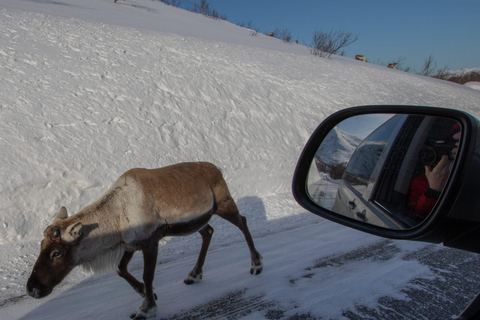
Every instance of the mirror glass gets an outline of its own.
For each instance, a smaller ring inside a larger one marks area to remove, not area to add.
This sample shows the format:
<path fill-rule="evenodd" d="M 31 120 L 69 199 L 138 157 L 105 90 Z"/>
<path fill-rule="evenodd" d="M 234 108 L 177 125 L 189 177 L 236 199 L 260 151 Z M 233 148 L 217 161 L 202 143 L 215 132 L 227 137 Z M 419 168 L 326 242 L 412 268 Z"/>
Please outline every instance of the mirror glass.
<path fill-rule="evenodd" d="M 310 198 L 319 205 L 334 212 L 359 221 L 390 229 L 401 230 L 412 228 L 423 222 L 432 211 L 442 192 L 452 169 L 461 140 L 461 126 L 456 120 L 441 117 L 406 114 L 369 114 L 348 118 L 341 122 L 327 135 L 318 149 L 311 165 L 307 182 L 307 188 Z"/>

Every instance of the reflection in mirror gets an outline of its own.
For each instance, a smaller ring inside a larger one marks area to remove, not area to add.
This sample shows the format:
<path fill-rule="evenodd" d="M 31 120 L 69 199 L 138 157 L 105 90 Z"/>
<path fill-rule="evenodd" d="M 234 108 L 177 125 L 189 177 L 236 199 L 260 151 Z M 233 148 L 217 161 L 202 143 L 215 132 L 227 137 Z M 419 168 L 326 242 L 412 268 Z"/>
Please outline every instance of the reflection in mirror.
<path fill-rule="evenodd" d="M 325 138 L 316 153 L 310 169 L 307 184 L 309 194 L 312 200 L 321 206 L 336 213 L 367 223 L 386 228 L 399 230 L 413 228 L 423 222 L 433 209 L 447 181 L 455 159 L 461 137 L 461 126 L 456 120 L 441 117 L 401 114 L 369 114 L 348 118 L 337 125 Z"/>

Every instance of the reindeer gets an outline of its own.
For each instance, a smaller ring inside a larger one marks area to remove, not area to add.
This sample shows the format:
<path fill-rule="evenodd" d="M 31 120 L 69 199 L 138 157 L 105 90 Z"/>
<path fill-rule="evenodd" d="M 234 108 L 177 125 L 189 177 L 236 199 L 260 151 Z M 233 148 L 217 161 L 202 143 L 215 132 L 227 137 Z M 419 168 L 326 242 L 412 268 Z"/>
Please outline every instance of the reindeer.
<path fill-rule="evenodd" d="M 27 294 L 35 298 L 41 298 L 50 294 L 55 286 L 60 283 L 74 267 L 80 265 L 95 272 L 115 267 L 118 275 L 126 280 L 140 296 L 144 298 L 142 305 L 130 317 L 136 319 L 144 319 L 156 316 L 156 297 L 152 286 L 156 265 L 159 240 L 166 236 L 184 236 L 198 231 L 202 238 L 202 245 L 196 264 L 184 280 L 185 285 L 199 282 L 202 278 L 204 262 L 214 229 L 208 223 L 212 215 L 216 214 L 238 227 L 243 233 L 250 250 L 251 260 L 250 273 L 256 275 L 261 273 L 263 269 L 262 257 L 256 249 L 245 218 L 239 212 L 219 169 L 211 163 L 198 162 L 196 163 L 182 163 L 157 169 L 132 169 L 121 175 L 101 198 L 70 217 L 64 206 L 59 210 L 52 224 L 46 228 L 41 245 L 41 251 L 26 285 Z M 143 283 L 134 278 L 126 269 L 136 250 L 142 250 L 144 262 Z"/>
<path fill-rule="evenodd" d="M 365 56 L 363 55 L 355 55 L 355 60 L 359 60 L 362 61 L 367 62 L 367 60 Z"/>

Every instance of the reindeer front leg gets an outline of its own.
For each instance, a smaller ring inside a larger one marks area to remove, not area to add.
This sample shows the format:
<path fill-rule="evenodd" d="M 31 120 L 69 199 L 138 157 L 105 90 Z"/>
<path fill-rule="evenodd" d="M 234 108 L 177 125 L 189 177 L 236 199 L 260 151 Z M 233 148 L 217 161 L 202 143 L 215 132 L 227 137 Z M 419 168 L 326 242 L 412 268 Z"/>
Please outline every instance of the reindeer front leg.
<path fill-rule="evenodd" d="M 144 284 L 139 281 L 129 273 L 127 267 L 134 254 L 134 251 L 126 251 L 123 256 L 121 261 L 118 267 L 117 274 L 121 277 L 125 279 L 141 297 L 145 298 L 145 288 Z"/>
<path fill-rule="evenodd" d="M 118 267 L 117 272 L 118 275 L 126 280 L 132 287 L 142 298 L 146 297 L 144 284 L 137 280 L 134 276 L 130 274 L 127 268 L 128 265 L 134 254 L 134 251 L 126 251 L 123 256 L 121 261 Z M 157 301 L 157 297 L 155 293 L 154 292 L 154 297 Z"/>
<path fill-rule="evenodd" d="M 153 292 L 153 283 L 157 259 L 158 251 L 158 242 L 152 240 L 146 248 L 142 249 L 144 261 L 144 269 L 143 278 L 145 289 L 145 298 L 143 302 L 141 307 L 134 313 L 130 317 L 133 319 L 145 319 L 155 317 L 157 308 L 155 301 L 155 296 Z"/>

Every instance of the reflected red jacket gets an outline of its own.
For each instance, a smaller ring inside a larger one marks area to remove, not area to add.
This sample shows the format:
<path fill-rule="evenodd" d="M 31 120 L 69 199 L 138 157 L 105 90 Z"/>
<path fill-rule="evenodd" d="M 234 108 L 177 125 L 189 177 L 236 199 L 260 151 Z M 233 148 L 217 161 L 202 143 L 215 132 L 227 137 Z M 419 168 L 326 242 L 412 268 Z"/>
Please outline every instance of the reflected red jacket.
<path fill-rule="evenodd" d="M 429 188 L 429 184 L 425 173 L 423 173 L 418 176 L 412 180 L 410 187 L 408 201 L 408 208 L 412 211 L 416 213 L 423 218 L 427 217 L 432 210 L 440 194 L 440 192 L 433 190 Z"/>

